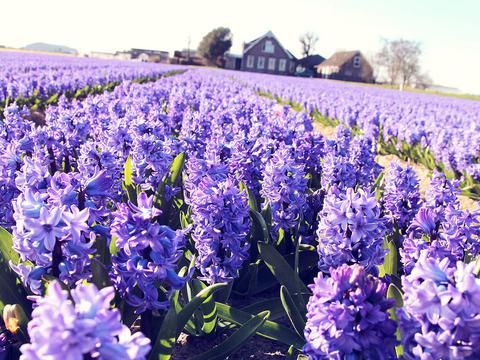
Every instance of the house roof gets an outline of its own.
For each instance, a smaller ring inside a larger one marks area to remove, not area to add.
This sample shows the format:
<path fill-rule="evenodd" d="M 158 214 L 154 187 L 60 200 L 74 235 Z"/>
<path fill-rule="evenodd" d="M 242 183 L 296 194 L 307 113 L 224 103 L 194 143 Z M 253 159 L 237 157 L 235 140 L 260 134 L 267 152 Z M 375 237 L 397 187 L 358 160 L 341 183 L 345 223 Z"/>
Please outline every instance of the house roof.
<path fill-rule="evenodd" d="M 315 55 L 310 55 L 299 60 L 298 63 L 298 64 L 307 68 L 312 68 L 318 65 L 324 61 L 325 61 L 325 58 L 322 56 L 317 54 Z"/>
<path fill-rule="evenodd" d="M 282 49 L 292 61 L 293 60 L 297 58 L 288 50 L 282 46 L 280 42 L 271 31 L 268 31 L 267 33 L 260 37 L 255 39 L 250 42 L 246 43 L 245 46 L 243 53 L 245 53 L 252 49 L 252 48 L 262 40 L 267 37 L 274 38 L 278 43 Z"/>
<path fill-rule="evenodd" d="M 353 58 L 355 56 L 361 53 L 357 50 L 354 51 L 341 51 L 334 53 L 331 57 L 324 61 L 316 67 L 333 66 L 337 66 L 339 67 L 343 65 Z"/>

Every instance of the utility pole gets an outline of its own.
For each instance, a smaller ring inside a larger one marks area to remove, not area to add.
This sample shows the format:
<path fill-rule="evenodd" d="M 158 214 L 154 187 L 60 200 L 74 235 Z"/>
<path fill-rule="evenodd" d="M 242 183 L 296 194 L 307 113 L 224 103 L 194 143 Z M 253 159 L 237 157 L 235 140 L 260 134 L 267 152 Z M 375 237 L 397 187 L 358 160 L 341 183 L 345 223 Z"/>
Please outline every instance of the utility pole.
<path fill-rule="evenodd" d="M 190 61 L 190 51 L 191 39 L 191 35 L 189 34 L 187 42 L 187 61 Z"/>

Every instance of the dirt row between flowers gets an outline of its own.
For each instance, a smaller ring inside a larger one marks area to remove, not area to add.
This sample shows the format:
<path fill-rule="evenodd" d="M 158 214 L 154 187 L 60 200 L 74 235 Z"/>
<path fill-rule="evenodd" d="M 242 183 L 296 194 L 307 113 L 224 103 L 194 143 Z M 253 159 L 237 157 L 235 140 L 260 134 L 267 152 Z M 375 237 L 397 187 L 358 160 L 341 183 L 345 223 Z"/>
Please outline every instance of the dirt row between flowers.
<path fill-rule="evenodd" d="M 415 171 L 419 180 L 419 191 L 423 199 L 427 190 L 430 186 L 430 178 L 432 173 L 429 169 L 422 165 L 417 163 L 408 161 L 408 162 L 401 159 L 395 155 L 377 155 L 376 160 L 380 165 L 387 169 L 392 162 L 395 161 L 399 163 L 403 167 L 410 165 Z M 330 139 L 334 137 L 335 129 L 334 127 L 326 126 L 318 122 L 313 122 L 314 130 L 322 134 L 325 138 Z M 475 210 L 479 206 L 478 202 L 468 197 L 459 194 L 459 199 L 462 210 Z"/>

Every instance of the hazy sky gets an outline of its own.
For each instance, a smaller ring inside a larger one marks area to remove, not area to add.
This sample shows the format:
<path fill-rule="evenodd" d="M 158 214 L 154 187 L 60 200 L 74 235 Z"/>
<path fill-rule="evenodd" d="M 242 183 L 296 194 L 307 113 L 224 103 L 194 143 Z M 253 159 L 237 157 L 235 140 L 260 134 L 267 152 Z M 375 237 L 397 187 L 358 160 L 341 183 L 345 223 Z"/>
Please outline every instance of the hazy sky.
<path fill-rule="evenodd" d="M 299 35 L 308 30 L 315 32 L 320 36 L 316 49 L 319 54 L 327 57 L 337 50 L 361 49 L 367 55 L 372 54 L 378 49 L 381 38 L 404 38 L 421 42 L 423 50 L 423 66 L 436 83 L 460 88 L 465 91 L 480 94 L 480 0 L 298 0 L 284 1 L 244 0 L 240 1 L 194 0 L 163 1 L 159 0 L 85 0 L 81 1 L 59 0 L 0 0 L 0 44 L 18 47 L 34 42 L 43 42 L 71 46 L 83 52 L 94 50 L 113 51 L 137 47 L 173 51 L 187 46 L 189 37 L 194 48 L 207 32 L 216 26 L 227 26 L 232 30 L 234 37 L 232 52 L 240 53 L 242 44 L 272 30 L 283 45 L 296 55 L 300 55 Z"/>

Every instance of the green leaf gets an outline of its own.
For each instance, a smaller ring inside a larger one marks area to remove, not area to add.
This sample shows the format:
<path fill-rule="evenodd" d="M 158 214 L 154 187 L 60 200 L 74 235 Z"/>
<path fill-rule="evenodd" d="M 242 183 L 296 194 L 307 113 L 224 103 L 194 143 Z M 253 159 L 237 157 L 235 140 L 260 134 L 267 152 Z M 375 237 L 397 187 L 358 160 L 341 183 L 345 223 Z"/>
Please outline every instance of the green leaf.
<path fill-rule="evenodd" d="M 403 298 L 401 290 L 395 285 L 391 283 L 388 288 L 387 293 L 387 298 L 393 298 L 395 301 L 395 306 L 389 310 L 390 316 L 398 324 L 398 320 L 395 309 L 403 307 Z M 396 353 L 399 358 L 404 354 L 404 350 L 402 344 L 395 347 Z M 400 328 L 398 325 L 396 332 L 397 340 L 401 342 L 402 335 L 401 334 Z"/>
<path fill-rule="evenodd" d="M 269 233 L 268 228 L 265 221 L 263 217 L 259 212 L 254 210 L 250 210 L 250 215 L 252 219 L 252 234 L 253 238 L 257 241 L 269 242 Z"/>
<path fill-rule="evenodd" d="M 210 334 L 215 330 L 217 322 L 217 314 L 216 305 L 212 294 L 202 303 L 200 307 L 201 311 L 200 312 L 202 316 L 202 325 L 201 329 L 204 334 Z M 192 284 L 194 289 L 197 294 L 201 291 L 207 287 L 203 282 L 197 279 L 193 279 Z"/>
<path fill-rule="evenodd" d="M 278 284 L 278 281 L 274 274 L 269 270 L 269 268 L 264 265 L 259 269 L 258 274 L 258 282 L 254 293 L 259 293 L 263 291 L 267 290 L 274 286 Z M 313 251 L 301 251 L 299 255 L 299 272 L 304 273 L 316 268 L 318 263 L 318 254 L 315 248 Z M 295 258 L 295 254 L 293 253 L 291 254 L 285 255 L 285 259 L 290 266 L 294 267 Z"/>
<path fill-rule="evenodd" d="M 111 285 L 111 282 L 108 271 L 104 264 L 100 262 L 97 258 L 93 257 L 91 260 L 92 282 L 96 285 L 98 289 L 101 289 Z"/>
<path fill-rule="evenodd" d="M 133 177 L 134 173 L 133 168 L 133 162 L 132 157 L 133 156 L 129 155 L 124 165 L 124 180 L 122 186 L 122 188 L 126 191 L 127 197 L 132 203 L 136 204 L 137 200 L 137 189 L 133 181 Z"/>
<path fill-rule="evenodd" d="M 245 190 L 247 194 L 248 198 L 248 202 L 250 209 L 250 210 L 258 212 L 259 211 L 256 199 L 254 193 L 247 187 L 243 181 L 240 181 L 240 190 Z"/>
<path fill-rule="evenodd" d="M 257 334 L 263 337 L 277 341 L 278 341 L 287 345 L 293 345 L 296 349 L 301 349 L 305 342 L 303 336 L 299 336 L 295 331 L 287 327 L 272 321 L 268 320 L 257 330 Z M 234 308 L 226 304 L 217 302 L 217 308 L 218 316 L 224 320 L 238 325 L 242 325 L 253 318 L 255 314 L 246 311 Z"/>
<path fill-rule="evenodd" d="M 266 310 L 270 311 L 271 315 L 269 319 L 273 321 L 274 320 L 281 318 L 285 316 L 285 312 L 280 298 L 275 298 L 270 298 L 258 301 L 245 306 L 239 309 L 242 311 L 252 314 L 258 313 L 262 311 L 266 311 Z"/>
<path fill-rule="evenodd" d="M 475 264 L 474 273 L 477 277 L 480 275 L 480 256 L 477 256 Z"/>
<path fill-rule="evenodd" d="M 27 299 L 27 294 L 16 273 L 11 269 L 9 261 L 17 265 L 19 261 L 19 256 L 13 248 L 13 242 L 11 234 L 4 229 L 0 227 L 0 311 L 3 311 L 4 306 L 8 304 L 18 304 L 29 314 L 31 311 L 31 303 Z"/>
<path fill-rule="evenodd" d="M 268 318 L 270 314 L 266 311 L 258 314 L 248 321 L 239 329 L 227 339 L 210 350 L 192 358 L 192 360 L 221 360 L 225 359 L 250 339 Z"/>
<path fill-rule="evenodd" d="M 299 305 L 301 313 L 305 311 L 305 305 L 302 294 L 309 294 L 310 292 L 298 275 L 290 266 L 283 256 L 271 245 L 263 242 L 259 242 L 258 247 L 260 255 L 269 269 L 279 282 L 280 284 L 285 286 L 288 289 L 294 300 Z"/>
<path fill-rule="evenodd" d="M 299 311 L 288 290 L 283 284 L 280 289 L 280 296 L 283 306 L 288 317 L 298 335 L 302 337 L 305 326 L 305 313 L 303 314 Z"/>
<path fill-rule="evenodd" d="M 212 294 L 228 285 L 227 283 L 217 283 L 209 286 L 201 290 L 197 295 L 192 298 L 192 300 L 185 305 L 182 310 L 180 310 L 177 316 L 177 336 L 179 335 L 185 326 L 185 325 L 199 306 L 211 296 Z"/>
<path fill-rule="evenodd" d="M 20 260 L 20 257 L 18 253 L 14 250 L 13 243 L 13 238 L 11 234 L 6 230 L 2 227 L 0 227 L 0 251 L 2 254 L 4 259 L 8 262 L 8 261 L 12 261 L 14 264 L 18 264 Z"/>
<path fill-rule="evenodd" d="M 152 349 L 148 358 L 150 360 L 166 360 L 170 359 L 178 336 L 177 333 L 178 322 L 177 321 L 178 313 L 177 311 L 178 307 L 174 305 L 179 303 L 178 302 L 179 291 L 175 291 L 171 299 L 171 303 L 168 311 L 163 321 L 160 329 Z"/>
<path fill-rule="evenodd" d="M 286 360 L 296 360 L 296 356 L 295 358 L 296 353 L 294 347 L 292 346 L 290 346 L 286 354 Z"/>
<path fill-rule="evenodd" d="M 117 255 L 118 251 L 121 250 L 117 247 L 116 243 L 117 237 L 113 236 L 112 236 L 110 240 L 109 248 L 111 256 L 112 255 Z"/>
<path fill-rule="evenodd" d="M 139 315 L 135 313 L 135 308 L 124 301 L 122 301 L 120 308 L 122 321 L 127 327 L 131 327 L 137 319 L 138 319 Z"/>
<path fill-rule="evenodd" d="M 167 184 L 173 186 L 177 186 L 179 182 L 181 173 L 182 173 L 185 162 L 185 154 L 186 153 L 182 152 L 176 156 L 171 165 L 170 172 L 170 176 L 167 181 Z"/>
<path fill-rule="evenodd" d="M 126 160 L 124 166 L 124 181 L 125 185 L 129 186 L 130 185 L 134 185 L 133 180 L 133 162 L 132 157 L 133 156 L 129 155 Z"/>
<path fill-rule="evenodd" d="M 397 275 L 397 250 L 395 245 L 393 241 L 387 241 L 385 238 L 384 243 L 384 248 L 388 249 L 388 253 L 385 256 L 383 265 L 383 270 L 384 274 L 395 275 Z"/>

